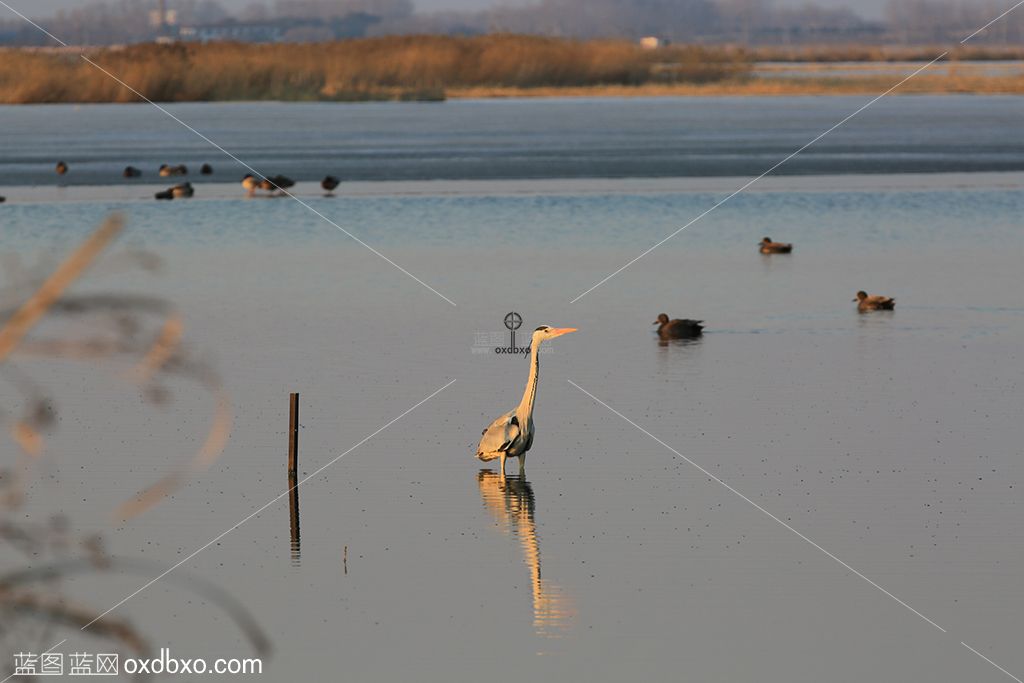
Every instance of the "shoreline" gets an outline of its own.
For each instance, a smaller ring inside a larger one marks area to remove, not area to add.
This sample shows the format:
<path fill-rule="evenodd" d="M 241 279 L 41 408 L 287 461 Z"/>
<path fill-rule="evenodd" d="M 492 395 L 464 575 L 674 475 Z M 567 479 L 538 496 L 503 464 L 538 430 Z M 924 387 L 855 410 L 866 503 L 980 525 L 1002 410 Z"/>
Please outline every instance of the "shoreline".
<path fill-rule="evenodd" d="M 623 85 L 509 87 L 505 86 L 463 86 L 446 88 L 442 96 L 434 95 L 419 99 L 398 94 L 364 99 L 304 98 L 275 98 L 152 100 L 158 104 L 190 104 L 271 103 L 374 104 L 393 102 L 419 103 L 423 104 L 442 103 L 447 100 L 619 98 L 623 99 L 646 98 L 764 97 L 877 95 L 890 89 L 900 81 L 900 74 L 888 76 L 857 77 L 837 76 L 751 78 L 741 81 L 724 81 L 700 84 L 691 83 Z M 1021 76 L 988 77 L 918 76 L 903 83 L 886 96 L 943 95 L 1006 96 L 1024 95 L 1024 71 Z M 57 102 L 2 102 L 1 107 L 22 107 L 46 105 L 80 106 L 118 104 L 126 105 L 145 104 L 144 100 L 68 101 Z"/>
<path fill-rule="evenodd" d="M 557 87 L 514 88 L 510 87 L 455 87 L 444 90 L 448 99 L 496 99 L 562 97 L 568 98 L 587 97 L 704 97 L 745 96 L 750 97 L 876 95 L 889 90 L 903 78 L 898 72 L 890 75 L 860 76 L 841 76 L 753 77 L 742 80 L 729 80 L 700 84 L 691 83 Z M 916 76 L 903 83 L 888 95 L 1024 95 L 1024 63 L 1020 74 L 993 77 L 951 74 Z M 821 73 L 808 68 L 807 73 Z"/>

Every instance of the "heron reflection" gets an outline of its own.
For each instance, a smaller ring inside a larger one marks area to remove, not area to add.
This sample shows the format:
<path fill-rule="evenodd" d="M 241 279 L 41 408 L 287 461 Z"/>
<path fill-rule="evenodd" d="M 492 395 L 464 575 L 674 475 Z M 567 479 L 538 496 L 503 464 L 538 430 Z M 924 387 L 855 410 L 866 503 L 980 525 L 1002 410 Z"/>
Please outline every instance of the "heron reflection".
<path fill-rule="evenodd" d="M 532 487 L 523 474 L 516 476 L 508 476 L 488 470 L 481 470 L 478 474 L 478 484 L 484 506 L 492 515 L 503 533 L 518 537 L 523 552 L 524 560 L 530 571 L 535 632 L 539 635 L 549 637 L 559 637 L 567 629 L 574 614 L 570 600 L 558 586 L 542 578 L 540 551 L 535 519 L 535 500 Z"/>

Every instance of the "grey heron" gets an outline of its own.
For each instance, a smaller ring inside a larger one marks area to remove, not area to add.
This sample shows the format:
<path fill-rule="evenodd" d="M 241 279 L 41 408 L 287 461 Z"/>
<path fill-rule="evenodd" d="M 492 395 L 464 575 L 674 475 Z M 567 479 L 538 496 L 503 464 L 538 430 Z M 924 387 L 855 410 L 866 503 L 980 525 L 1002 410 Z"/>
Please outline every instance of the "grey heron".
<path fill-rule="evenodd" d="M 894 310 L 895 302 L 894 298 L 877 295 L 869 295 L 863 290 L 857 292 L 856 298 L 852 301 L 858 302 L 858 312 L 866 312 L 876 310 Z"/>
<path fill-rule="evenodd" d="M 758 250 L 763 254 L 787 254 L 792 252 L 793 246 L 791 243 L 773 242 L 770 237 L 764 237 L 759 244 L 760 249 Z"/>
<path fill-rule="evenodd" d="M 484 462 L 500 458 L 500 471 L 504 476 L 506 459 L 510 457 L 519 457 L 520 471 L 524 470 L 526 452 L 531 448 L 535 430 L 533 414 L 539 375 L 539 349 L 542 342 L 576 331 L 576 328 L 554 328 L 542 324 L 533 332 L 531 344 L 531 366 L 523 397 L 518 407 L 504 414 L 492 422 L 483 432 L 477 451 L 476 457 Z"/>
<path fill-rule="evenodd" d="M 660 339 L 691 339 L 702 335 L 703 327 L 703 321 L 687 319 L 674 319 L 670 320 L 667 314 L 661 313 L 653 324 L 660 326 L 657 331 Z"/>

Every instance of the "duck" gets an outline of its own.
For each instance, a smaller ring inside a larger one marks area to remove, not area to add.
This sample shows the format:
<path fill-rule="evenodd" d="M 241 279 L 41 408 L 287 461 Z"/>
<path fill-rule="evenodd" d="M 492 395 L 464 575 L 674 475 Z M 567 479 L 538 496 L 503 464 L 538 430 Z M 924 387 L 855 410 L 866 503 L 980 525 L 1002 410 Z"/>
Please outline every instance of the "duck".
<path fill-rule="evenodd" d="M 254 196 L 256 191 L 260 186 L 260 182 L 256 177 L 251 174 L 246 174 L 241 181 L 242 186 L 247 192 L 249 196 Z"/>
<path fill-rule="evenodd" d="M 159 168 L 159 175 L 162 177 L 168 177 L 188 174 L 187 166 L 183 164 L 172 166 L 163 163 Z"/>
<path fill-rule="evenodd" d="M 0 196 L 0 203 L 4 203 L 6 201 L 6 197 L 2 196 Z"/>
<path fill-rule="evenodd" d="M 139 177 L 143 174 L 141 170 L 133 166 L 127 166 L 123 171 L 123 177 L 128 178 L 132 178 Z"/>
<path fill-rule="evenodd" d="M 172 187 L 166 190 L 155 192 L 155 199 L 160 200 L 174 200 L 174 192 Z"/>
<path fill-rule="evenodd" d="M 269 178 L 265 178 L 259 183 L 259 187 L 264 190 L 269 192 L 280 191 L 283 193 L 286 189 L 295 185 L 295 182 L 291 179 L 282 175 L 277 175 Z"/>
<path fill-rule="evenodd" d="M 65 175 L 69 169 L 67 164 L 63 161 L 58 161 L 55 167 L 55 170 L 58 175 Z"/>
<path fill-rule="evenodd" d="M 894 298 L 877 295 L 869 295 L 862 290 L 857 292 L 856 298 L 852 301 L 858 302 L 858 312 L 865 312 L 877 310 L 894 310 L 895 302 Z"/>
<path fill-rule="evenodd" d="M 791 243 L 772 242 L 772 238 L 765 236 L 759 244 L 760 249 L 758 250 L 763 254 L 787 254 L 792 252 L 793 246 Z"/>
<path fill-rule="evenodd" d="M 703 332 L 703 321 L 699 320 L 683 319 L 674 319 L 670 320 L 667 314 L 661 313 L 653 324 L 659 325 L 657 332 L 661 339 L 682 339 L 693 338 L 701 336 Z"/>
<path fill-rule="evenodd" d="M 340 182 L 338 178 L 331 175 L 327 175 L 321 182 L 321 186 L 323 190 L 329 194 L 333 193 L 334 190 L 339 186 Z"/>
<path fill-rule="evenodd" d="M 211 165 L 207 163 L 203 163 L 200 169 L 200 175 L 213 175 L 213 169 Z"/>
<path fill-rule="evenodd" d="M 179 184 L 171 188 L 171 192 L 175 198 L 188 198 L 194 196 L 194 189 L 190 182 L 184 182 L 186 183 Z"/>

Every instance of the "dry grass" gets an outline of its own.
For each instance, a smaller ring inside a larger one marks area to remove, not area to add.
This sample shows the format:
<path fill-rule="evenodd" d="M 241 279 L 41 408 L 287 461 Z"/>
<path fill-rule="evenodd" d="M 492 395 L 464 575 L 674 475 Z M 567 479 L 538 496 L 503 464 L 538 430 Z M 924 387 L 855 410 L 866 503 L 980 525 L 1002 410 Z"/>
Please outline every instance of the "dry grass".
<path fill-rule="evenodd" d="M 315 44 L 281 44 L 259 45 L 237 43 L 146 45 L 96 51 L 90 58 L 155 101 L 268 100 L 306 100 L 443 99 L 450 88 L 499 88 L 572 87 L 677 82 L 709 82 L 748 73 L 750 63 L 741 52 L 726 48 L 677 47 L 653 52 L 624 41 L 578 41 L 515 35 L 490 35 L 474 37 L 416 36 L 378 38 Z M 76 56 L 25 50 L 7 50 L 0 59 L 0 103 L 95 102 L 132 102 L 139 98 Z"/>
<path fill-rule="evenodd" d="M 886 91 L 902 79 L 902 75 L 895 75 L 732 79 L 707 83 L 646 84 L 635 86 L 601 86 L 558 88 L 463 88 L 451 89 L 446 93 L 451 99 L 531 97 L 629 97 L 706 96 L 774 96 L 875 94 Z M 947 75 L 919 75 L 903 84 L 892 94 L 1024 94 L 1024 75 L 991 77 L 954 74 Z"/>
<path fill-rule="evenodd" d="M 897 46 L 852 44 L 831 44 L 827 45 L 777 46 L 756 47 L 750 50 L 749 55 L 754 61 L 761 62 L 771 61 L 780 62 L 895 62 L 910 61 L 927 62 L 948 50 L 950 61 L 1024 60 L 1024 47 L 1018 45 L 996 46 L 958 46 L 951 48 L 947 45 L 934 45 Z"/>
<path fill-rule="evenodd" d="M 885 91 L 900 75 L 828 73 L 829 65 L 839 62 L 860 62 L 846 71 L 875 64 L 931 61 L 940 48 L 849 45 L 757 48 L 678 46 L 649 51 L 624 41 L 580 41 L 527 36 L 499 34 L 473 37 L 423 36 L 386 37 L 315 44 L 245 44 L 235 43 L 148 45 L 94 51 L 90 58 L 155 101 L 302 100 L 357 101 L 380 100 L 437 100 L 468 97 L 853 94 Z M 97 102 L 133 102 L 139 98 L 73 54 L 31 50 L 0 50 L 0 103 Z M 1024 93 L 1024 80 L 1015 72 L 995 76 L 952 67 L 947 74 L 924 72 L 900 88 L 903 93 Z M 957 48 L 951 52 L 950 65 L 965 60 L 1024 59 L 1024 47 Z M 768 61 L 797 63 L 794 68 L 808 71 L 799 78 L 769 78 L 752 76 L 754 63 Z"/>
<path fill-rule="evenodd" d="M 122 229 L 122 218 L 113 215 L 63 261 L 27 267 L 13 254 L 0 255 L 5 284 L 0 290 L 0 378 L 5 390 L 0 406 L 0 423 L 21 451 L 6 447 L 0 463 L 0 585 L 0 679 L 12 672 L 13 652 L 44 652 L 61 638 L 60 633 L 77 633 L 86 628 L 107 647 L 147 658 L 153 651 L 142 631 L 119 615 L 107 616 L 100 606 L 74 600 L 62 583 L 73 575 L 133 572 L 152 577 L 168 569 L 158 563 L 107 555 L 99 535 L 78 536 L 67 518 L 57 514 L 47 523 L 33 523 L 41 511 L 26 515 L 29 473 L 43 461 L 46 437 L 59 423 L 52 388 L 34 380 L 32 369 L 22 369 L 22 360 L 82 361 L 110 369 L 127 362 L 123 378 L 152 404 L 164 403 L 170 395 L 165 383 L 172 379 L 191 379 L 217 399 L 205 443 L 189 461 L 174 466 L 159 482 L 123 503 L 117 511 L 119 524 L 161 502 L 190 476 L 198 474 L 222 453 L 230 426 L 230 403 L 220 381 L 208 366 L 194 359 L 182 345 L 183 321 L 171 304 L 161 298 L 125 293 L 74 294 L 69 291 L 86 272 L 115 272 L 123 268 L 153 270 L 160 266 L 157 255 L 131 248 L 113 254 L 108 250 Z M 239 627 L 257 653 L 269 653 L 270 642 L 246 608 L 217 586 L 179 573 L 167 578 L 221 609 Z"/>

